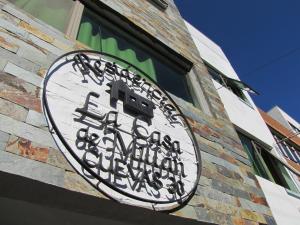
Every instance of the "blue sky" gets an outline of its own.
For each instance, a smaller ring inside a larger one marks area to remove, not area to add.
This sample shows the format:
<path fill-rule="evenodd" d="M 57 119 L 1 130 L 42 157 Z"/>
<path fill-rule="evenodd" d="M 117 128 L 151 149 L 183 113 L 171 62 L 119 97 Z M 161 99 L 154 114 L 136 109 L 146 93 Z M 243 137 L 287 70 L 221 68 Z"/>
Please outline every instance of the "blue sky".
<path fill-rule="evenodd" d="M 260 96 L 252 96 L 257 106 L 266 111 L 275 105 L 279 106 L 300 123 L 300 23 L 300 0 L 253 0 L 249 1 L 237 0 L 174 0 L 180 11 L 182 16 L 208 37 L 221 46 L 240 78 L 260 93 Z"/>

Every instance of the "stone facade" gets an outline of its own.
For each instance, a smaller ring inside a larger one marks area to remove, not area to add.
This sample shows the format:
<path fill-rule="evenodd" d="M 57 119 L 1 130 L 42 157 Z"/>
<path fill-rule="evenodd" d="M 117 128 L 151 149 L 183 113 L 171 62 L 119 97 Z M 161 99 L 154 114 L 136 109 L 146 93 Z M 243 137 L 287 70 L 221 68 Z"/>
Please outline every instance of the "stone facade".
<path fill-rule="evenodd" d="M 189 120 L 201 149 L 203 169 L 196 194 L 188 204 L 180 210 L 173 213 L 173 215 L 202 221 L 206 221 L 218 224 L 241 225 L 275 224 L 270 210 L 251 168 L 246 154 L 243 149 L 233 126 L 228 119 L 223 106 L 206 69 L 177 9 L 174 3 L 170 0 L 168 9 L 164 11 L 160 10 L 147 0 L 100 0 L 106 5 L 126 17 L 137 26 L 143 29 L 192 62 L 208 100 L 213 116 L 209 116 L 181 99 L 178 103 Z M 43 116 L 40 97 L 41 83 L 48 67 L 57 57 L 68 51 L 87 48 L 81 44 L 66 37 L 61 33 L 48 25 L 19 10 L 4 0 L 0 0 L 0 136 L 0 170 L 27 177 L 71 190 L 102 198 L 106 198 L 73 171 L 57 148 L 48 130 Z"/>

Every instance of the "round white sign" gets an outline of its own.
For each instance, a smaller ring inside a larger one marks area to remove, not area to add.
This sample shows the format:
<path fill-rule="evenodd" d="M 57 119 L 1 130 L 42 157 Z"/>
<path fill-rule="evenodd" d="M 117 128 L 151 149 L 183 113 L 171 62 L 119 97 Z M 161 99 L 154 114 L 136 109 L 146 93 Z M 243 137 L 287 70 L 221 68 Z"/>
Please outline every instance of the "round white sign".
<path fill-rule="evenodd" d="M 75 170 L 91 184 L 104 194 L 109 197 L 123 203 L 140 206 L 157 210 L 173 210 L 186 203 L 195 192 L 199 179 L 201 167 L 200 153 L 194 136 L 185 118 L 169 95 L 152 80 L 132 65 L 113 56 L 93 51 L 76 51 L 67 54 L 59 58 L 50 68 L 45 78 L 43 90 L 43 107 L 50 130 L 59 148 Z"/>

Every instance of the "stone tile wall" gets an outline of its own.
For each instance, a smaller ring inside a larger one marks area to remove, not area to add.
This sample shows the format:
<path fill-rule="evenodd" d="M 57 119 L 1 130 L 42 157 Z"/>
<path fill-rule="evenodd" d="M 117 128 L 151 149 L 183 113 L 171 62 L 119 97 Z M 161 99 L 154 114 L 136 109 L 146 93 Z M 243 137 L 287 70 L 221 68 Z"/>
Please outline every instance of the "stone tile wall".
<path fill-rule="evenodd" d="M 58 56 L 68 51 L 87 48 L 81 44 L 70 40 L 57 30 L 19 10 L 4 0 L 0 0 L 0 165 L 0 170 L 27 177 L 47 183 L 102 198 L 103 196 L 78 175 L 74 171 L 57 148 L 48 130 L 42 111 L 40 97 L 41 83 L 48 67 Z M 179 100 L 179 104 L 191 123 L 202 152 L 203 171 L 196 194 L 190 202 L 182 209 L 172 214 L 176 216 L 180 216 L 196 220 L 207 221 L 219 224 L 242 225 L 275 224 L 264 196 L 254 175 L 246 154 L 243 150 L 237 135 L 225 112 L 222 104 L 213 85 L 206 69 L 191 39 L 176 7 L 172 1 L 168 1 L 170 5 L 166 12 L 161 11 L 152 4 L 150 0 L 103 0 L 101 1 L 128 18 L 135 24 L 151 34 L 176 51 L 193 62 L 208 98 L 214 117 L 210 117 L 191 105 Z"/>

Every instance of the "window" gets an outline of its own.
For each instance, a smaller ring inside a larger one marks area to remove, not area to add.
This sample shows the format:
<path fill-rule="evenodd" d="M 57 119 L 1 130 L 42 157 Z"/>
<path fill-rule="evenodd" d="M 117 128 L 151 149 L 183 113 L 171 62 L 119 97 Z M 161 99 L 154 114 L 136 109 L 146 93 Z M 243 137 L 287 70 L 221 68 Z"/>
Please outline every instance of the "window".
<path fill-rule="evenodd" d="M 265 149 L 260 145 L 256 142 L 245 135 L 239 132 L 238 132 L 241 142 L 252 164 L 255 174 L 256 174 L 275 183 L 295 192 L 299 192 L 296 187 L 290 176 L 282 164 L 268 153 L 268 150 Z"/>
<path fill-rule="evenodd" d="M 158 5 L 161 9 L 166 10 L 168 7 L 168 3 L 166 1 L 162 0 L 152 0 L 154 3 Z"/>
<path fill-rule="evenodd" d="M 174 66 L 171 66 L 160 58 L 146 46 L 134 37 L 130 35 L 120 28 L 111 24 L 111 23 L 104 18 L 98 15 L 89 8 L 85 8 L 82 17 L 77 38 L 81 42 L 87 45 L 93 49 L 101 51 L 121 58 L 129 62 L 150 76 L 154 80 L 169 92 L 189 102 L 193 102 L 192 98 L 187 85 L 187 81 L 184 72 Z"/>
<path fill-rule="evenodd" d="M 215 81 L 222 85 L 222 86 L 226 86 L 226 83 L 221 74 L 221 73 L 214 69 L 210 66 L 207 65 L 207 68 L 209 73 Z"/>
<path fill-rule="evenodd" d="M 159 51 L 154 50 L 135 36 L 142 35 L 137 31 L 134 36 L 127 32 L 127 28 L 134 29 L 132 25 L 125 22 L 120 19 L 120 25 L 112 22 L 109 16 L 100 16 L 97 9 L 102 10 L 105 8 L 97 7 L 100 2 L 92 1 L 85 1 L 84 6 L 81 1 L 63 0 L 9 0 L 9 1 L 30 14 L 83 43 L 95 50 L 102 51 L 116 56 L 129 62 L 147 74 L 161 86 L 166 90 L 176 96 L 197 106 L 197 99 L 195 99 L 195 95 L 191 95 L 187 80 L 187 74 L 192 64 L 183 67 L 174 61 L 175 54 L 171 56 L 171 52 L 168 53 L 170 58 L 165 52 L 163 56 Z M 157 42 L 155 45 L 159 45 Z"/>
<path fill-rule="evenodd" d="M 293 153 L 294 157 L 296 159 L 295 163 L 296 162 L 300 164 L 300 158 L 299 151 L 295 150 L 295 148 L 293 147 L 291 147 L 292 155 Z"/>
<path fill-rule="evenodd" d="M 289 146 L 288 146 L 286 142 L 284 142 L 282 143 L 284 150 L 285 150 L 287 154 L 289 159 L 293 161 L 295 161 L 295 159 L 291 151 Z"/>
<path fill-rule="evenodd" d="M 230 78 L 226 76 L 211 66 L 207 63 L 206 64 L 208 71 L 212 78 L 214 80 L 223 86 L 231 91 L 238 97 L 243 101 L 249 105 L 251 105 L 248 99 L 245 95 L 243 91 L 244 90 L 252 93 L 259 94 L 246 84 L 241 81 Z"/>
<path fill-rule="evenodd" d="M 284 157 L 286 157 L 288 159 L 300 164 L 300 151 L 289 143 L 284 139 L 280 139 L 277 135 L 274 135 L 274 137 L 279 148 Z"/>
<path fill-rule="evenodd" d="M 282 154 L 287 158 L 288 158 L 288 156 L 284 148 L 283 147 L 282 143 L 281 143 L 279 138 L 275 135 L 274 134 L 274 138 Z"/>
<path fill-rule="evenodd" d="M 295 150 L 295 154 L 299 164 L 300 164 L 300 151 L 299 150 Z"/>
<path fill-rule="evenodd" d="M 239 136 L 243 146 L 252 164 L 254 170 L 256 174 L 269 180 L 272 179 L 270 172 L 265 164 L 265 163 L 261 156 L 258 152 L 257 149 L 258 151 L 257 145 L 255 145 L 255 142 L 246 136 L 240 133 L 238 133 Z"/>
<path fill-rule="evenodd" d="M 292 128 L 294 132 L 294 133 L 299 134 L 300 134 L 300 129 L 293 125 L 294 124 L 289 123 L 289 124 Z"/>

